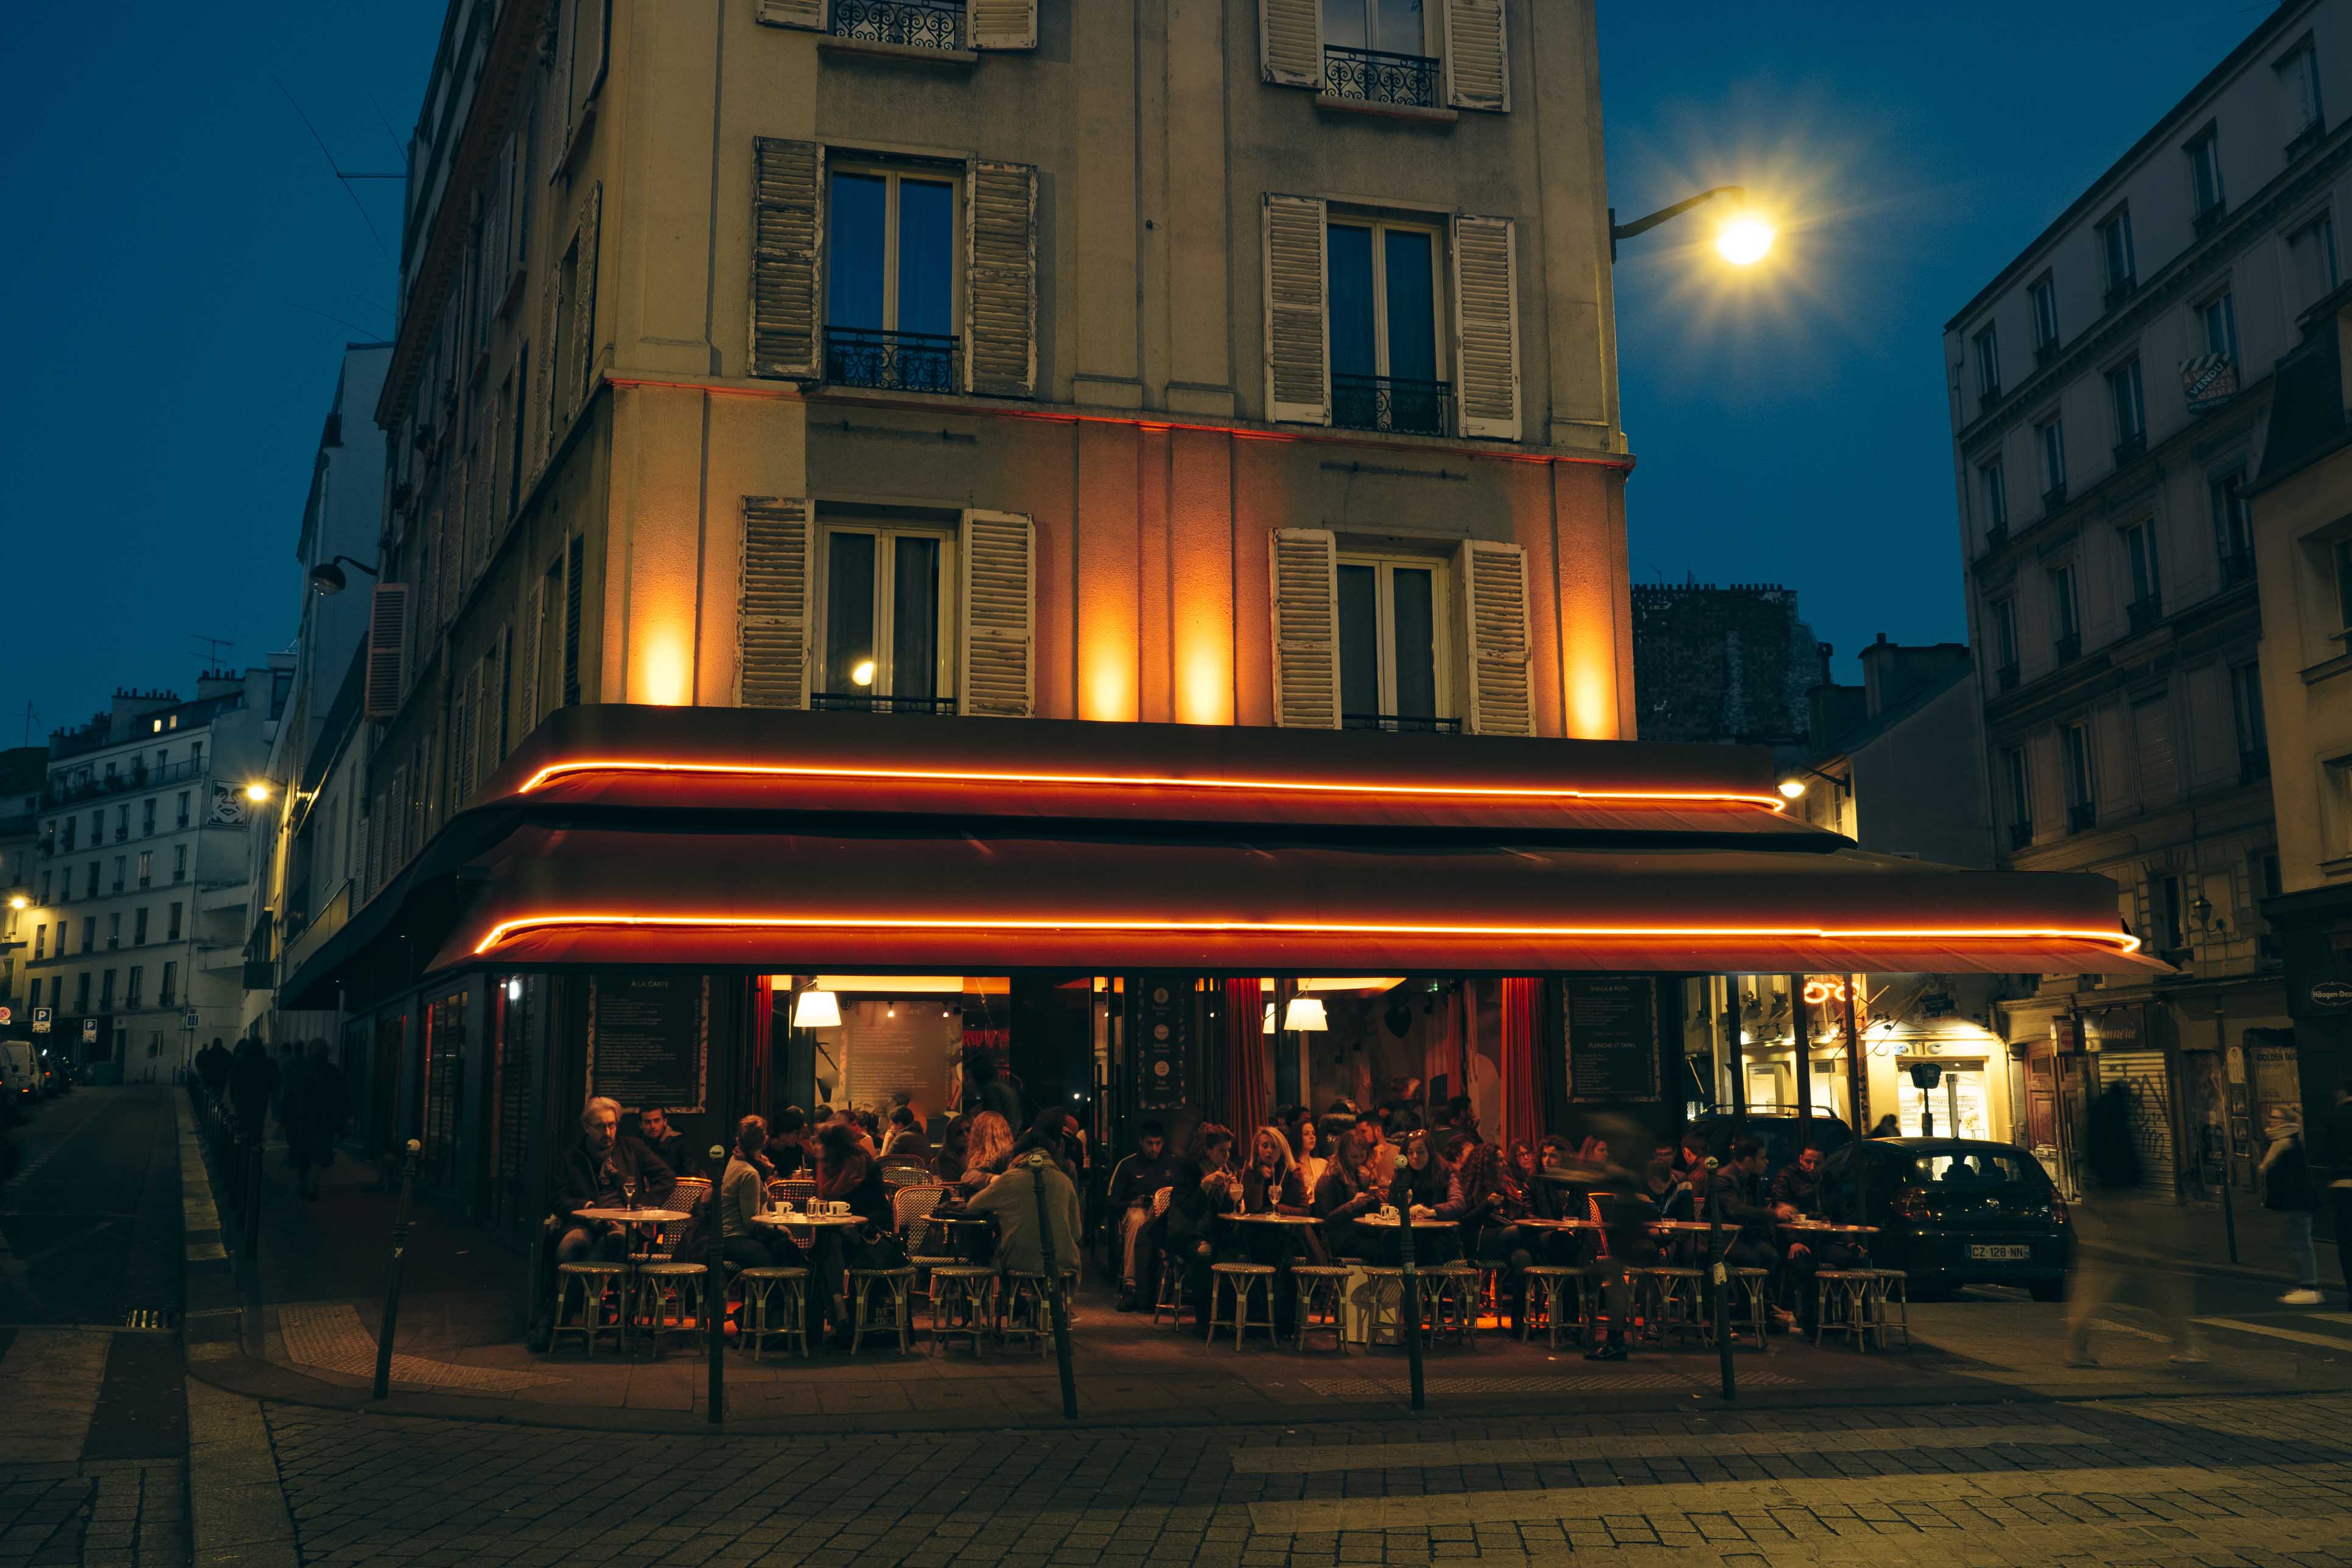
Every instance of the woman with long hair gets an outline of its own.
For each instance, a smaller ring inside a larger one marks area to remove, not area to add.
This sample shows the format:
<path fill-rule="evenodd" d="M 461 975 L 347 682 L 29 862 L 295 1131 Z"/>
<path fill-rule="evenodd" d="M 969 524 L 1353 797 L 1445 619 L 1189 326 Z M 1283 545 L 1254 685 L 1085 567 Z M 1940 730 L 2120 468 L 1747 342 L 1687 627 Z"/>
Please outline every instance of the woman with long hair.
<path fill-rule="evenodd" d="M 1429 1132 L 1417 1131 L 1407 1134 L 1404 1143 L 1405 1163 L 1391 1178 L 1387 1199 L 1398 1211 L 1401 1226 L 1413 1217 L 1458 1222 L 1465 1209 L 1459 1179 L 1442 1159 Z M 1424 1237 L 1432 1242 L 1430 1261 L 1445 1261 L 1458 1256 L 1459 1234 L 1456 1228 L 1422 1230 L 1416 1236 L 1416 1249 Z M 1396 1237 L 1389 1238 L 1393 1251 Z"/>
<path fill-rule="evenodd" d="M 1006 1169 L 1013 1152 L 1014 1140 L 1011 1125 L 1002 1114 L 984 1110 L 966 1119 L 971 1123 L 965 1150 L 965 1166 L 959 1179 L 961 1186 L 970 1193 L 983 1188 Z"/>
<path fill-rule="evenodd" d="M 1500 1147 L 1491 1142 L 1474 1145 L 1462 1161 L 1457 1175 L 1465 1205 L 1461 1234 L 1466 1255 L 1478 1262 L 1500 1265 L 1507 1270 L 1506 1289 L 1498 1290 L 1498 1300 L 1518 1300 L 1521 1272 L 1536 1261 L 1535 1247 L 1539 1234 L 1523 1229 L 1518 1222 L 1530 1216 L 1526 1194 Z"/>
<path fill-rule="evenodd" d="M 1241 1212 L 1247 1214 L 1282 1214 L 1303 1215 L 1308 1213 L 1308 1197 L 1284 1133 L 1278 1125 L 1261 1126 L 1253 1137 L 1250 1161 L 1242 1173 Z"/>
<path fill-rule="evenodd" d="M 1360 1228 L 1359 1220 L 1381 1207 L 1386 1190 L 1386 1172 L 1378 1167 L 1371 1135 L 1361 1123 L 1343 1133 L 1312 1195 L 1312 1213 L 1320 1223 L 1325 1247 L 1333 1255 L 1363 1259 L 1376 1255 L 1367 1248 L 1372 1237 Z"/>

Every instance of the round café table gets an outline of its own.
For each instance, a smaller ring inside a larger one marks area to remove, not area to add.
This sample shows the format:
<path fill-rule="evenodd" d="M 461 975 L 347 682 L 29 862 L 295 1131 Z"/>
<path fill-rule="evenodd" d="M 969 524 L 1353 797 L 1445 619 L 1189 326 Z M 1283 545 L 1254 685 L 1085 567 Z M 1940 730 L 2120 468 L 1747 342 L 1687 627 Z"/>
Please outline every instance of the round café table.
<path fill-rule="evenodd" d="M 938 1250 L 966 1264 L 985 1266 L 993 1261 L 993 1246 L 998 1226 L 992 1216 L 982 1215 L 943 1215 L 934 1213 L 924 1221 L 929 1230 L 941 1236 L 945 1244 Z"/>

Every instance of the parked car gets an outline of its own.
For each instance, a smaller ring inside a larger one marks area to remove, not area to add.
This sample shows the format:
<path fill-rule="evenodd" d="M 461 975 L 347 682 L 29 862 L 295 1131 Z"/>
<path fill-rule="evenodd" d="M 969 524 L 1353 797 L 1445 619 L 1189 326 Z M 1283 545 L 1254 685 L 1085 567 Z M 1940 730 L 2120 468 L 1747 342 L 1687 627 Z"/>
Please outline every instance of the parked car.
<path fill-rule="evenodd" d="M 1749 1110 L 1742 1124 L 1746 1133 L 1765 1140 L 1769 1172 L 1775 1173 L 1794 1160 L 1801 1144 L 1796 1113 L 1792 1110 Z M 1814 1111 L 1809 1122 L 1810 1138 L 1804 1142 L 1831 1154 L 1853 1142 L 1853 1131 L 1838 1116 L 1822 1111 Z M 1734 1118 L 1727 1110 L 1703 1114 L 1692 1120 L 1688 1126 L 1706 1133 L 1709 1154 L 1719 1160 L 1727 1158 L 1734 1134 Z"/>
<path fill-rule="evenodd" d="M 42 1096 L 42 1076 L 35 1047 L 31 1042 L 21 1040 L 0 1040 L 0 1089 L 12 1103 L 32 1103 Z"/>
<path fill-rule="evenodd" d="M 2011 1144 L 1948 1137 L 1865 1140 L 1832 1155 L 1823 1165 L 1822 1207 L 1826 1218 L 1879 1226 L 1870 1249 L 1878 1267 L 1905 1270 L 1912 1289 L 1924 1294 L 1981 1283 L 2024 1287 L 2037 1301 L 2061 1300 L 2075 1240 L 2066 1206 L 2045 1170 L 2029 1152 Z"/>

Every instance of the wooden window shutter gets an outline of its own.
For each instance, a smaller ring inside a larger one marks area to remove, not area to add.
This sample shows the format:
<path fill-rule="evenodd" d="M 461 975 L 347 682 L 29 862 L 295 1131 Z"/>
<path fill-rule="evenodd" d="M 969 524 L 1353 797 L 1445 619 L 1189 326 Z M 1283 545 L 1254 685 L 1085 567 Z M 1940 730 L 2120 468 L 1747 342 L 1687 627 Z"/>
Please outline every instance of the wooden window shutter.
<path fill-rule="evenodd" d="M 470 669 L 457 680 L 448 728 L 447 753 L 449 808 L 453 813 L 461 806 L 471 787 L 471 761 L 472 707 L 476 689 L 476 672 Z"/>
<path fill-rule="evenodd" d="M 601 222 L 601 183 L 590 188 L 584 202 L 576 242 L 578 247 L 573 321 L 573 342 L 567 346 L 571 369 L 571 384 L 567 398 L 568 405 L 575 411 L 585 406 L 594 366 L 598 243 Z"/>
<path fill-rule="evenodd" d="M 1263 78 L 1268 82 L 1320 90 L 1326 82 L 1321 21 L 1322 0 L 1260 0 Z"/>
<path fill-rule="evenodd" d="M 735 700 L 738 706 L 795 709 L 807 708 L 813 542 L 813 505 L 808 500 L 793 498 L 747 498 L 744 503 Z"/>
<path fill-rule="evenodd" d="M 824 149 L 818 143 L 761 137 L 755 142 L 751 373 L 755 376 L 814 378 L 821 374 L 820 293 Z"/>
<path fill-rule="evenodd" d="M 537 373 L 537 384 L 531 395 L 533 403 L 543 417 L 536 454 L 535 472 L 543 470 L 553 451 L 559 421 L 558 398 L 561 379 L 558 365 L 562 356 L 562 347 L 556 340 L 562 267 L 558 257 L 545 268 L 541 286 L 541 319 L 537 340 L 541 346 Z"/>
<path fill-rule="evenodd" d="M 1029 717 L 1034 705 L 1034 522 L 1027 515 L 969 510 L 964 512 L 961 560 L 961 712 L 975 716 Z"/>
<path fill-rule="evenodd" d="M 584 537 L 576 535 L 569 541 L 566 554 L 562 680 L 562 705 L 578 705 L 582 699 L 581 665 L 583 600 Z"/>
<path fill-rule="evenodd" d="M 384 872 L 385 839 L 388 836 L 390 820 L 387 794 L 380 791 L 374 798 L 373 808 L 365 819 L 367 826 L 366 858 L 363 863 L 366 886 L 370 897 L 383 886 Z"/>
<path fill-rule="evenodd" d="M 1034 49 L 1037 44 L 1037 0 L 969 0 L 968 40 L 971 49 Z"/>
<path fill-rule="evenodd" d="M 966 259 L 967 329 L 964 349 L 966 391 L 977 394 L 1022 397 L 1034 396 L 1036 375 L 1037 261 L 1036 170 L 1031 165 L 975 160 L 968 165 L 966 202 Z"/>
<path fill-rule="evenodd" d="M 364 679 L 364 712 L 368 719 L 391 719 L 399 710 L 404 670 L 409 590 L 405 584 L 377 584 L 373 592 L 369 622 L 367 663 Z"/>
<path fill-rule="evenodd" d="M 540 651 L 543 637 L 547 611 L 545 577 L 541 577 L 531 588 L 527 605 L 525 619 L 526 635 L 521 650 L 522 661 L 520 695 L 522 727 L 526 732 L 535 726 L 540 715 L 539 700 Z"/>
<path fill-rule="evenodd" d="M 803 28 L 823 31 L 829 26 L 828 0 L 758 0 L 755 20 L 763 25 Z"/>
<path fill-rule="evenodd" d="M 1457 383 L 1464 436 L 1518 441 L 1522 434 L 1514 219 L 1457 216 L 1454 220 Z"/>
<path fill-rule="evenodd" d="M 1508 111 L 1510 73 L 1506 41 L 1504 0 L 1444 0 L 1445 60 L 1448 104 L 1455 109 Z"/>
<path fill-rule="evenodd" d="M 1470 733 L 1534 735 L 1534 723 L 1525 552 L 1519 545 L 1465 540 L 1457 552 L 1456 574 L 1462 584 L 1463 618 L 1468 659 L 1465 717 Z"/>
<path fill-rule="evenodd" d="M 1275 722 L 1281 727 L 1338 729 L 1340 723 L 1336 542 L 1330 530 L 1283 528 L 1273 531 L 1271 552 Z"/>
<path fill-rule="evenodd" d="M 1268 414 L 1271 422 L 1331 423 L 1326 263 L 1326 205 L 1321 199 L 1268 194 L 1264 200 Z"/>

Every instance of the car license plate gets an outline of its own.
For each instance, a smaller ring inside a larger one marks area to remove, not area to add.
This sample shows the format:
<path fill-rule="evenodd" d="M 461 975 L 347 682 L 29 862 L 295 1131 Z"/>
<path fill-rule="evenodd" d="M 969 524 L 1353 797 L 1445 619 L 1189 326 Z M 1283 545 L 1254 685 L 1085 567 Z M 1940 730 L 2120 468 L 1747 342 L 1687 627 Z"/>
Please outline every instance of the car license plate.
<path fill-rule="evenodd" d="M 1969 1248 L 1969 1258 L 1979 1261 L 2024 1261 L 2031 1258 L 2031 1247 L 2024 1245 L 1973 1244 Z"/>

